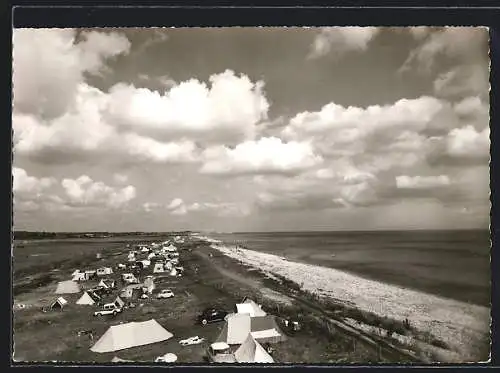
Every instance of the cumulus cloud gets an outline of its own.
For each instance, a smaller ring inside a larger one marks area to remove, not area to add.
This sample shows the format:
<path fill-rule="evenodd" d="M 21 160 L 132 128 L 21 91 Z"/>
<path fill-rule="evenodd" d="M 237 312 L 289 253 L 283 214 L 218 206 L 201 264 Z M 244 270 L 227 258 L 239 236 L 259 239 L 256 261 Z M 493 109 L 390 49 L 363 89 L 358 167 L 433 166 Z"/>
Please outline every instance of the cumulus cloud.
<path fill-rule="evenodd" d="M 449 156 L 462 158 L 467 157 L 483 159 L 489 158 L 490 137 L 490 132 L 489 128 L 486 128 L 480 132 L 476 131 L 474 127 L 470 126 L 465 126 L 467 127 L 453 129 L 449 134 L 447 141 L 447 148 Z"/>
<path fill-rule="evenodd" d="M 116 188 L 109 186 L 102 182 L 98 181 L 96 182 L 86 175 L 83 175 L 76 179 L 71 179 L 67 178 L 62 180 L 61 184 L 70 203 L 75 205 L 84 206 L 91 206 L 95 205 L 106 206 L 112 208 L 118 208 L 124 206 L 136 197 L 136 188 L 130 185 L 122 188 Z"/>
<path fill-rule="evenodd" d="M 79 85 L 83 80 L 83 73 L 98 73 L 102 68 L 106 59 L 128 52 L 130 47 L 129 41 L 122 35 L 114 33 L 83 32 L 81 42 L 76 42 L 76 31 L 71 29 L 15 29 L 13 35 L 13 102 L 16 111 L 35 115 L 40 118 L 51 119 L 63 115 L 74 100 Z"/>
<path fill-rule="evenodd" d="M 162 142 L 131 132 L 121 132 L 105 121 L 103 117 L 103 111 L 109 101 L 105 93 L 82 82 L 78 87 L 75 102 L 64 115 L 49 121 L 44 121 L 34 115 L 18 113 L 13 113 L 14 143 L 14 152 L 21 155 L 26 155 L 42 159 L 49 156 L 49 161 L 55 161 L 80 154 L 95 155 L 118 156 L 117 161 L 148 161 L 170 163 L 190 162 L 195 160 L 195 145 L 190 141 L 169 142 Z"/>
<path fill-rule="evenodd" d="M 109 95 L 109 105 L 106 111 L 108 120 L 116 126 L 171 137 L 187 137 L 209 141 L 238 141 L 255 137 L 256 125 L 263 120 L 267 119 L 269 104 L 263 92 L 264 83 L 261 81 L 254 83 L 245 75 L 237 76 L 233 71 L 227 70 L 222 73 L 213 75 L 209 78 L 210 87 L 203 82 L 193 79 L 180 83 L 164 93 L 143 88 L 137 88 L 131 85 L 118 84 L 111 88 Z"/>
<path fill-rule="evenodd" d="M 262 138 L 256 141 L 249 141 L 239 144 L 233 149 L 224 146 L 220 146 L 206 149 L 202 155 L 204 162 L 200 172 L 207 174 L 223 175 L 234 174 L 277 173 L 288 174 L 297 173 L 317 165 L 322 162 L 322 158 L 315 154 L 310 144 L 293 141 L 286 143 L 278 138 L 273 137 L 269 138 Z"/>
<path fill-rule="evenodd" d="M 26 194 L 30 195 L 35 196 L 46 190 L 52 186 L 56 183 L 55 179 L 51 177 L 46 177 L 38 178 L 33 176 L 29 176 L 25 170 L 14 166 L 12 171 L 13 177 L 13 191 L 15 196 L 19 193 L 20 196 Z"/>
<path fill-rule="evenodd" d="M 327 27 L 321 29 L 314 39 L 309 56 L 309 58 L 316 58 L 324 56 L 330 53 L 330 52 L 336 56 L 340 56 L 347 52 L 356 51 L 365 51 L 368 45 L 379 32 L 381 29 L 374 27 Z"/>
<path fill-rule="evenodd" d="M 128 133 L 123 136 L 125 149 L 133 156 L 146 160 L 157 162 L 183 163 L 196 161 L 196 147 L 194 143 L 189 141 L 163 143 L 150 138 L 135 134 L 136 133 Z"/>

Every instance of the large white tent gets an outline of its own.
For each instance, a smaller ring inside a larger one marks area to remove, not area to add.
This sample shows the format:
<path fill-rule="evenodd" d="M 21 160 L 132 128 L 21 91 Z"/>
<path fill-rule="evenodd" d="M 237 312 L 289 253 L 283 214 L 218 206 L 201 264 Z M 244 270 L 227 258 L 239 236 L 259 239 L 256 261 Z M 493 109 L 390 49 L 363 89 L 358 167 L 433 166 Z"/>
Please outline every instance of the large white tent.
<path fill-rule="evenodd" d="M 275 361 L 273 359 L 267 352 L 254 338 L 250 333 L 238 349 L 234 353 L 236 361 L 239 363 L 272 363 Z"/>
<path fill-rule="evenodd" d="M 216 341 L 219 342 L 225 342 L 230 345 L 240 345 L 247 339 L 248 334 L 252 334 L 252 337 L 262 343 L 277 343 L 286 340 L 285 335 L 281 333 L 279 326 L 276 323 L 273 316 L 269 315 L 258 317 L 252 317 L 248 314 L 241 314 L 237 313 L 231 315 L 228 317 L 224 326 Z"/>
<path fill-rule="evenodd" d="M 173 337 L 173 334 L 163 328 L 156 320 L 152 319 L 144 322 L 133 322 L 111 326 L 96 343 L 92 346 L 91 351 L 98 353 L 103 353 L 121 350 L 138 346 L 146 345 L 167 340 Z"/>
<path fill-rule="evenodd" d="M 68 281 L 63 281 L 58 283 L 55 293 L 58 294 L 67 294 L 78 293 L 81 291 L 80 286 L 75 282 L 70 280 Z"/>

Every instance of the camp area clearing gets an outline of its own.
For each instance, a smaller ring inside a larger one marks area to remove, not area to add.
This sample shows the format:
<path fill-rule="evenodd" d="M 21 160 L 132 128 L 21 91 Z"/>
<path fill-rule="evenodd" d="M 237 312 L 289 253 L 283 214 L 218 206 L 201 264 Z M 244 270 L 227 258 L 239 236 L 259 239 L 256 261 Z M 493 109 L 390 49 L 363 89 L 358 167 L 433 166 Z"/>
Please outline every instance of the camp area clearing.
<path fill-rule="evenodd" d="M 189 234 L 180 235 L 176 233 L 153 236 L 114 236 L 105 238 L 33 240 L 24 241 L 19 249 L 14 248 L 14 361 L 40 362 L 44 361 L 114 363 L 120 364 L 125 362 L 167 364 L 228 362 L 226 363 L 361 363 L 385 361 L 378 351 L 340 332 L 332 333 L 309 317 L 303 316 L 308 312 L 292 303 L 288 305 L 288 313 L 283 313 L 277 297 L 275 303 L 263 302 L 262 293 L 252 285 L 237 280 L 242 267 L 236 262 L 207 255 L 213 252 L 208 243 L 190 239 Z M 222 310 L 228 315 L 207 323 L 200 322 L 200 316 L 212 310 Z M 31 258 L 31 253 L 45 252 L 43 264 Z M 300 330 L 293 332 L 285 325 L 298 325 L 295 319 L 300 320 Z M 157 296 L 169 292 L 176 295 L 164 298 Z M 94 316 L 105 307 L 111 311 Z M 223 271 L 214 270 L 216 264 L 224 267 Z M 132 275 L 137 281 L 124 281 Z M 75 255 L 67 255 L 72 249 Z"/>

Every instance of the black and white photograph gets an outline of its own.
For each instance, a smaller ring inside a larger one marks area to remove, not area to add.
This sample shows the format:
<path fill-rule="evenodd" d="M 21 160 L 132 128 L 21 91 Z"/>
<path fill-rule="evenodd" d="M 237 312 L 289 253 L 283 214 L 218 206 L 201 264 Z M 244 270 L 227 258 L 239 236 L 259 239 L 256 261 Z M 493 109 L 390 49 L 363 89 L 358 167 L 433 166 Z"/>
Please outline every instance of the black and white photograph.
<path fill-rule="evenodd" d="M 488 27 L 423 26 L 403 27 L 344 26 L 340 27 L 21 28 L 12 30 L 12 314 L 13 362 L 181 365 L 308 365 L 477 363 L 490 361 L 491 325 L 490 214 L 490 37 Z"/>

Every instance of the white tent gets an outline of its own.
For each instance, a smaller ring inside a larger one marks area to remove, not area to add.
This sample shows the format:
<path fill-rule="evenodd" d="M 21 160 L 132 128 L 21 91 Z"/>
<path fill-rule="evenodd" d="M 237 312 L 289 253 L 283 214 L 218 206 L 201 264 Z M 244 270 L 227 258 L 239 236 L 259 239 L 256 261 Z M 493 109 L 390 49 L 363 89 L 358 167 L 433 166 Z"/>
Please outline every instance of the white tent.
<path fill-rule="evenodd" d="M 156 263 L 153 270 L 153 273 L 160 273 L 165 272 L 164 266 L 163 263 Z"/>
<path fill-rule="evenodd" d="M 170 270 L 170 276 L 177 276 L 177 272 L 178 273 L 176 269 L 175 268 L 172 268 L 171 272 Z"/>
<path fill-rule="evenodd" d="M 68 303 L 63 297 L 59 297 L 51 303 L 50 307 L 51 309 L 56 308 L 64 309 L 62 308 Z"/>
<path fill-rule="evenodd" d="M 96 302 L 92 296 L 87 292 L 83 292 L 85 293 L 76 301 L 76 304 L 81 305 L 94 305 Z"/>
<path fill-rule="evenodd" d="M 114 301 L 115 305 L 119 307 L 123 307 L 125 304 L 125 302 L 119 297 L 121 296 L 117 296 L 115 300 Z"/>
<path fill-rule="evenodd" d="M 72 281 L 86 281 L 87 279 L 87 278 L 85 274 L 86 273 L 78 272 L 72 276 Z"/>
<path fill-rule="evenodd" d="M 280 332 L 279 326 L 276 323 L 273 316 L 269 315 L 258 317 L 252 317 L 248 314 L 241 314 L 238 313 L 228 316 L 225 324 L 216 342 L 225 342 L 230 345 L 235 345 L 242 344 L 250 332 L 253 338 L 257 340 L 261 343 L 277 343 L 286 340 L 286 336 Z"/>
<path fill-rule="evenodd" d="M 267 352 L 254 338 L 250 333 L 247 337 L 241 346 L 234 353 L 237 363 L 272 363 L 275 361 L 273 359 Z"/>
<path fill-rule="evenodd" d="M 59 282 L 55 292 L 57 294 L 67 294 L 78 293 L 81 291 L 79 286 L 76 282 L 69 280 L 70 281 L 65 281 Z"/>
<path fill-rule="evenodd" d="M 77 269 L 72 273 L 72 276 L 76 276 L 79 272 L 80 274 L 80 270 L 78 269 Z"/>
<path fill-rule="evenodd" d="M 99 286 L 103 287 L 107 289 L 108 287 L 105 282 L 104 279 L 100 279 L 102 280 L 99 282 L 97 286 Z"/>
<path fill-rule="evenodd" d="M 244 303 L 238 304 L 236 306 L 238 315 L 239 314 L 248 314 L 252 317 L 266 316 L 266 312 L 261 309 L 259 305 L 254 302 L 254 301 L 249 299 L 250 300 L 246 300 Z"/>
<path fill-rule="evenodd" d="M 154 253 L 150 253 L 147 257 L 148 261 L 149 260 L 157 255 Z"/>
<path fill-rule="evenodd" d="M 142 260 L 141 262 L 144 268 L 146 268 L 150 266 L 151 262 L 150 260 Z"/>
<path fill-rule="evenodd" d="M 168 340 L 174 335 L 165 329 L 155 320 L 152 319 L 144 322 L 133 322 L 111 326 L 97 342 L 92 346 L 91 351 L 98 353 L 103 353 L 121 350 L 138 346 L 141 346 Z"/>

